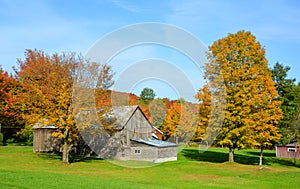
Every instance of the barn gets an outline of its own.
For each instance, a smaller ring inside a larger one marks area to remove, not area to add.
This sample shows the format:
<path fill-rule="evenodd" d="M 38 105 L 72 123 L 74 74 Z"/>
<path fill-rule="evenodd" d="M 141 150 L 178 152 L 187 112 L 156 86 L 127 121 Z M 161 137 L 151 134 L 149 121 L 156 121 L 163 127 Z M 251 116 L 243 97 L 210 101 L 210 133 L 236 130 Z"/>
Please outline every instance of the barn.
<path fill-rule="evenodd" d="M 117 150 L 115 157 L 115 159 L 124 160 L 136 160 L 149 161 L 157 163 L 161 162 L 177 160 L 177 152 L 178 154 L 177 144 L 160 140 L 158 140 L 162 138 L 162 132 L 151 124 L 145 115 L 142 111 L 139 106 L 121 106 L 113 108 L 113 113 L 117 120 L 113 127 L 117 131 L 114 138 L 120 138 L 121 144 Z"/>
<path fill-rule="evenodd" d="M 300 158 L 300 148 L 298 147 L 294 144 L 284 144 L 276 146 L 276 157 L 287 158 Z"/>
<path fill-rule="evenodd" d="M 109 114 L 108 119 L 115 120 L 112 126 L 113 132 L 108 133 L 103 131 L 101 125 L 97 125 L 95 124 L 90 127 L 89 131 L 85 132 L 81 132 L 83 142 L 78 143 L 84 143 L 88 145 L 90 149 L 100 157 L 105 158 L 121 160 L 132 160 L 149 161 L 157 163 L 159 162 L 172 161 L 177 160 L 177 144 L 169 142 L 162 141 L 162 132 L 151 124 L 139 106 L 118 106 L 112 108 L 111 114 Z M 55 126 L 45 126 L 39 123 L 34 126 L 34 152 L 51 152 L 56 150 L 60 141 L 50 136 L 55 129 Z"/>

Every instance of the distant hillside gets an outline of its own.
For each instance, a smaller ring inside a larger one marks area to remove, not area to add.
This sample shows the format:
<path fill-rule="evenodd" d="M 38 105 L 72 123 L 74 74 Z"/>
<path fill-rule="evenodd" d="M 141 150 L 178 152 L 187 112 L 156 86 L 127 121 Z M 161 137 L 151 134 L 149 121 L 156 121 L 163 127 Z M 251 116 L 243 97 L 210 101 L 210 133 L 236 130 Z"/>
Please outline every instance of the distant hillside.
<path fill-rule="evenodd" d="M 96 91 L 95 96 L 96 107 L 107 106 L 111 106 L 111 105 L 115 106 L 130 105 L 139 105 L 145 114 L 149 119 L 151 122 L 151 117 L 149 109 L 149 106 L 152 105 L 151 102 L 148 104 L 141 100 L 140 100 L 138 96 L 132 93 L 121 92 L 109 90 L 100 90 Z M 171 108 L 172 107 L 174 103 L 176 103 L 181 100 L 171 100 L 167 98 L 166 98 L 161 99 L 157 98 L 153 100 L 158 100 L 158 99 L 162 101 L 167 110 Z M 185 101 L 184 103 L 191 107 L 192 111 L 195 113 L 199 112 L 198 111 L 198 105 L 190 102 Z"/>
<path fill-rule="evenodd" d="M 99 90 L 95 92 L 95 97 L 96 107 L 106 106 L 110 106 L 112 105 L 116 106 L 127 105 L 135 105 L 135 103 L 133 103 L 139 99 L 139 97 L 132 93 L 120 92 L 109 90 Z"/>

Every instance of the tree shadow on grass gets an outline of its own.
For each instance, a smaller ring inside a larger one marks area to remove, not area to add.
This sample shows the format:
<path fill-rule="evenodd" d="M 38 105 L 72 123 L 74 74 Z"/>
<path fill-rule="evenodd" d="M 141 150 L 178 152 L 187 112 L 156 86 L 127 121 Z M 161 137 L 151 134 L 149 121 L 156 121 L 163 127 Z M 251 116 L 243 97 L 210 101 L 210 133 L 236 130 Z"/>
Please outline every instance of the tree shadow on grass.
<path fill-rule="evenodd" d="M 198 149 L 183 149 L 182 151 L 182 155 L 186 158 L 192 160 L 208 162 L 217 163 L 221 163 L 228 162 L 228 152 L 224 152 L 212 151 L 209 150 L 205 151 L 201 151 Z M 248 165 L 258 165 L 259 161 L 259 152 L 247 152 L 244 154 L 239 153 L 235 152 L 234 156 L 234 160 L 236 163 Z M 300 167 L 300 164 L 294 164 L 292 159 L 282 159 L 274 157 L 273 153 L 271 153 L 267 152 L 264 157 L 263 160 L 263 165 L 267 165 L 278 164 L 286 166 L 293 166 Z M 249 155 L 246 154 L 249 153 Z"/>
<path fill-rule="evenodd" d="M 101 161 L 104 159 L 96 157 L 92 156 L 87 157 L 87 156 L 74 155 L 70 154 L 69 157 L 69 163 L 83 162 L 87 162 L 101 160 Z M 39 158 L 50 160 L 48 159 L 53 160 L 62 160 L 62 153 L 37 153 Z"/>
<path fill-rule="evenodd" d="M 209 162 L 218 163 L 222 163 L 228 161 L 228 154 L 221 152 L 205 151 L 201 151 L 198 149 L 183 149 L 182 152 L 181 152 L 184 157 L 190 160 L 202 161 Z"/>
<path fill-rule="evenodd" d="M 36 153 L 38 157 L 43 159 L 46 160 L 50 160 L 48 159 L 53 160 L 61 160 L 62 158 L 61 154 L 55 153 L 50 153 L 38 152 Z"/>
<path fill-rule="evenodd" d="M 263 152 L 263 156 L 266 157 L 276 157 L 276 153 L 274 152 Z M 247 151 L 246 154 L 257 156 L 259 157 L 260 155 L 260 151 Z"/>
<path fill-rule="evenodd" d="M 294 159 L 283 158 L 279 158 L 274 157 L 270 158 L 267 158 L 263 160 L 264 164 L 266 165 L 279 164 L 285 166 L 292 166 L 300 168 L 300 160 L 296 160 L 296 162 L 294 162 Z"/>
<path fill-rule="evenodd" d="M 85 156 L 71 155 L 69 158 L 70 163 L 83 162 L 97 161 L 101 161 L 105 160 L 105 159 L 94 156 Z"/>

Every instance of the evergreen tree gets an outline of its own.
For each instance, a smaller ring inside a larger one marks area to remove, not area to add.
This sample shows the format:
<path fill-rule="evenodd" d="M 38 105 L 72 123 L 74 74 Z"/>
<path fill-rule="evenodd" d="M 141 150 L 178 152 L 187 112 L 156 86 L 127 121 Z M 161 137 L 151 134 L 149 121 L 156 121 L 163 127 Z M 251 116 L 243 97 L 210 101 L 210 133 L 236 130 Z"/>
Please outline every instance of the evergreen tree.
<path fill-rule="evenodd" d="M 272 77 L 274 82 L 276 82 L 276 88 L 278 92 L 279 97 L 278 98 L 282 101 L 281 108 L 284 114 L 284 118 L 280 121 L 279 125 L 279 130 L 282 136 L 280 143 L 291 143 L 296 142 L 299 138 L 299 125 L 300 103 L 300 89 L 299 84 L 295 85 L 296 79 L 291 79 L 287 78 L 288 72 L 291 68 L 287 66 L 283 66 L 283 65 L 277 62 L 272 70 Z"/>

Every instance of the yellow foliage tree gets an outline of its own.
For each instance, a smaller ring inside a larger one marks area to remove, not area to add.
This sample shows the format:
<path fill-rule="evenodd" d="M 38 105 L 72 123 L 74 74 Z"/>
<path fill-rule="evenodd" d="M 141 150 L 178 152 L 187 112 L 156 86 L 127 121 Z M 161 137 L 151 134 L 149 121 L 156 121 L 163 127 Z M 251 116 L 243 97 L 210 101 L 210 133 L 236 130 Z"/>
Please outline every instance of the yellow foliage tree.
<path fill-rule="evenodd" d="M 263 150 L 265 146 L 277 141 L 279 138 L 278 131 L 276 127 L 277 122 L 282 118 L 282 113 L 279 107 L 281 102 L 276 100 L 277 94 L 274 83 L 271 78 L 271 73 L 268 67 L 268 63 L 265 56 L 265 50 L 250 32 L 240 31 L 235 34 L 230 34 L 226 37 L 215 42 L 209 47 L 210 51 L 209 60 L 205 67 L 206 71 L 205 76 L 208 80 L 209 86 L 212 86 L 214 82 L 214 68 L 220 68 L 226 89 L 226 110 L 223 125 L 218 137 L 219 144 L 229 147 L 229 161 L 234 162 L 234 150 L 246 147 L 250 145 L 254 145 L 259 147 Z"/>
<path fill-rule="evenodd" d="M 212 108 L 211 105 L 211 98 L 208 85 L 203 85 L 205 86 L 201 89 L 199 91 L 196 95 L 196 99 L 200 102 L 199 107 L 199 118 L 198 123 L 194 137 L 194 140 L 197 141 L 201 141 L 204 139 L 204 135 L 207 128 L 209 124 L 209 121 Z"/>

